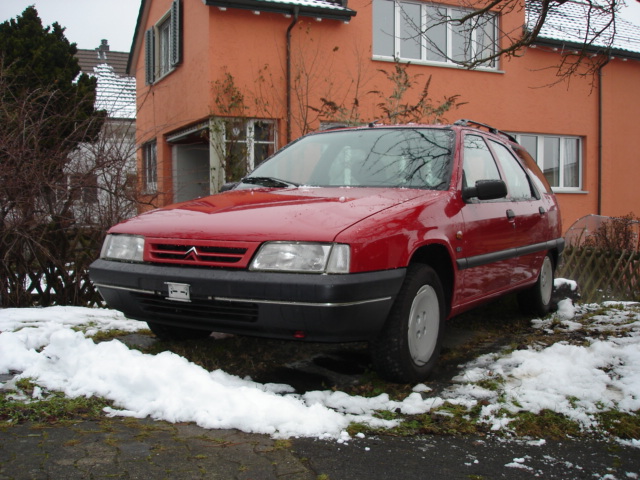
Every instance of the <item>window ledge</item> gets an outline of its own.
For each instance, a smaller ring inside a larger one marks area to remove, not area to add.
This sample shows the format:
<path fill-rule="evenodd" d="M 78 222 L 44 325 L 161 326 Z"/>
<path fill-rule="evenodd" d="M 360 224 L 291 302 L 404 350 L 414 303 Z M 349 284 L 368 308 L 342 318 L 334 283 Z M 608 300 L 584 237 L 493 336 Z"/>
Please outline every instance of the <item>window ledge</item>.
<path fill-rule="evenodd" d="M 556 187 L 552 187 L 552 191 L 556 194 L 583 194 L 581 195 L 589 194 L 589 191 L 585 191 L 580 189 L 573 189 Z"/>
<path fill-rule="evenodd" d="M 402 58 L 396 59 L 392 57 L 372 55 L 372 60 L 393 63 L 397 62 L 415 65 L 419 65 L 437 67 L 478 72 L 482 72 L 504 74 L 504 71 L 497 68 L 485 67 L 478 67 L 470 69 L 462 66 L 451 63 L 440 62 L 415 59 L 404 59 Z"/>
<path fill-rule="evenodd" d="M 155 85 L 167 77 L 177 69 L 177 67 L 173 67 L 165 73 L 161 75 L 159 74 L 155 77 L 154 82 L 146 84 L 150 86 Z"/>

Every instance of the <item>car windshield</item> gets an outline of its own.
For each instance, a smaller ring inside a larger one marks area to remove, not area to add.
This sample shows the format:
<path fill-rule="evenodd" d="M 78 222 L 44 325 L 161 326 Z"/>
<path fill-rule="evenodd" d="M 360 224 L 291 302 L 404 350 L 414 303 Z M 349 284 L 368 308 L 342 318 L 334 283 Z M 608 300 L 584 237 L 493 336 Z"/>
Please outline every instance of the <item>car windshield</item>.
<path fill-rule="evenodd" d="M 243 180 L 242 189 L 257 185 L 280 188 L 301 185 L 327 187 L 400 187 L 444 190 L 449 187 L 451 172 L 454 133 L 450 130 L 437 128 L 379 128 L 331 131 L 304 137 L 278 152 Z"/>

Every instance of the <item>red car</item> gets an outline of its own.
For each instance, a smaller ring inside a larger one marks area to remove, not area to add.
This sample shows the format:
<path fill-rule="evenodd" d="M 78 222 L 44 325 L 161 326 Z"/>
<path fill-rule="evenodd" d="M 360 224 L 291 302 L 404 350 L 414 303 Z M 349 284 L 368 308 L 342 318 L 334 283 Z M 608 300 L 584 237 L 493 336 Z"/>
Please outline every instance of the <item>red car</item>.
<path fill-rule="evenodd" d="M 219 332 L 311 341 L 370 341 L 374 368 L 385 378 L 401 382 L 423 381 L 437 361 L 445 320 L 491 299 L 517 291 L 523 308 L 542 315 L 550 309 L 554 270 L 564 245 L 558 205 L 544 176 L 530 155 L 508 135 L 480 123 L 463 120 L 451 125 L 374 126 L 339 129 L 307 135 L 280 150 L 229 191 L 148 212 L 110 228 L 100 256 L 91 266 L 91 277 L 107 304 L 131 318 L 145 321 L 157 336 L 164 339 L 193 338 Z"/>

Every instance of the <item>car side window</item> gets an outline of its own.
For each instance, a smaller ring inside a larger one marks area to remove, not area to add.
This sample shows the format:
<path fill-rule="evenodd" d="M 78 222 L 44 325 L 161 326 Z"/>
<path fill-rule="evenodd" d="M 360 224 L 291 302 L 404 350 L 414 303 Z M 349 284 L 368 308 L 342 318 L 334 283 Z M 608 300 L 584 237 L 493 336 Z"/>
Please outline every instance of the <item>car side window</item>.
<path fill-rule="evenodd" d="M 481 136 L 467 134 L 464 139 L 463 176 L 463 187 L 471 187 L 475 186 L 478 180 L 501 180 L 500 174 L 494 159 L 485 141 Z"/>
<path fill-rule="evenodd" d="M 531 156 L 524 148 L 515 145 L 514 150 L 515 152 L 529 172 L 530 176 L 533 182 L 536 195 L 538 199 L 540 192 L 551 194 L 552 190 L 544 174 Z"/>
<path fill-rule="evenodd" d="M 505 175 L 505 179 L 511 200 L 530 200 L 533 196 L 531 185 L 527 176 L 524 170 L 517 160 L 505 146 L 497 142 L 491 140 L 491 144 Z"/>

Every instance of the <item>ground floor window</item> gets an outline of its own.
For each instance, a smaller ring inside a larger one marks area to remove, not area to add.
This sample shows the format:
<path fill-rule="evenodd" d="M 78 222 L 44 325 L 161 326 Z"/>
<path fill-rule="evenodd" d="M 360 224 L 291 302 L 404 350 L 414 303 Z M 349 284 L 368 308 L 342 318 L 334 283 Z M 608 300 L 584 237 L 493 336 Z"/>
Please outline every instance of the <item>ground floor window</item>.
<path fill-rule="evenodd" d="M 582 141 L 581 137 L 553 135 L 521 134 L 516 134 L 516 139 L 531 155 L 543 171 L 546 178 L 555 191 L 566 191 L 579 190 L 583 187 L 581 183 L 583 162 L 582 155 Z"/>
<path fill-rule="evenodd" d="M 94 204 L 98 203 L 98 180 L 96 175 L 91 173 L 83 174 L 76 173 L 69 176 L 68 181 L 72 199 L 87 204 Z"/>
<path fill-rule="evenodd" d="M 224 121 L 225 169 L 225 181 L 238 181 L 276 151 L 276 126 L 274 120 L 254 119 L 230 119 Z"/>
<path fill-rule="evenodd" d="M 142 150 L 143 163 L 142 168 L 143 191 L 146 193 L 153 193 L 157 191 L 157 143 L 154 141 L 143 145 Z"/>

